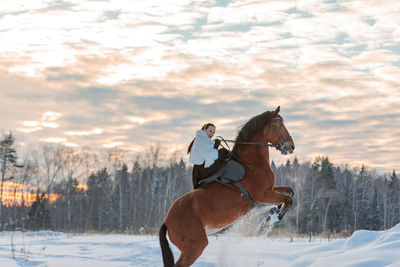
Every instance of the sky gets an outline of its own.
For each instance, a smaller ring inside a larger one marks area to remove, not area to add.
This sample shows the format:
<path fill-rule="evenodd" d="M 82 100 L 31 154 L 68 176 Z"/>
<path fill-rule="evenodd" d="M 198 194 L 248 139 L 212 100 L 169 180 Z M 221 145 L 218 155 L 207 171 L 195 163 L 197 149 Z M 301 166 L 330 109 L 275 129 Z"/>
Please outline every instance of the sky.
<path fill-rule="evenodd" d="M 298 1 L 206 0 L 122 1 L 54 0 L 38 1 L 0 0 L 0 130 L 5 133 L 12 129 L 19 147 L 41 142 L 59 143 L 79 149 L 84 146 L 102 149 L 117 147 L 133 153 L 141 153 L 151 145 L 160 144 L 166 152 L 178 151 L 182 155 L 198 129 L 208 121 L 217 125 L 217 134 L 229 139 L 235 138 L 239 127 L 253 116 L 280 106 L 285 123 L 296 144 L 295 156 L 302 160 L 312 160 L 318 155 L 328 156 L 334 164 L 348 164 L 356 167 L 364 164 L 371 168 L 388 172 L 400 168 L 400 2 L 383 0 L 369 1 L 332 1 L 310 0 Z M 289 160 L 275 150 L 270 157 L 277 162 Z"/>

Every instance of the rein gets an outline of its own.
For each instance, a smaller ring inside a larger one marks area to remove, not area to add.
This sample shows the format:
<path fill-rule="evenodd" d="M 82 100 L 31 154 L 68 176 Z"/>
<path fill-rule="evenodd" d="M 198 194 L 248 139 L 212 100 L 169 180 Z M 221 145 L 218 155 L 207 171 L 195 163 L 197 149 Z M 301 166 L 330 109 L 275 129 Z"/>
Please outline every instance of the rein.
<path fill-rule="evenodd" d="M 280 143 L 281 144 L 276 144 L 257 142 L 240 142 L 233 140 L 229 140 L 225 139 L 221 136 L 217 136 L 217 138 L 219 138 L 223 141 L 225 142 L 229 149 L 230 151 L 230 148 L 227 142 L 229 142 L 237 144 L 256 145 L 260 145 L 265 146 L 274 147 L 278 150 L 279 148 L 284 147 L 287 142 L 293 139 L 292 138 L 290 135 L 285 139 L 283 140 L 282 141 L 283 137 L 277 126 L 275 121 L 278 120 L 283 120 L 280 116 L 277 118 L 273 118 L 272 121 L 273 125 L 272 126 L 274 127 L 275 131 L 278 136 Z M 266 135 L 267 137 L 269 132 L 272 127 L 269 127 Z"/>
<path fill-rule="evenodd" d="M 277 146 L 269 143 L 253 142 L 239 142 L 234 140 L 224 139 L 223 137 L 219 136 L 216 137 L 219 138 L 223 141 L 225 142 L 229 142 L 239 144 L 247 144 L 262 145 L 267 146 L 274 147 Z"/>

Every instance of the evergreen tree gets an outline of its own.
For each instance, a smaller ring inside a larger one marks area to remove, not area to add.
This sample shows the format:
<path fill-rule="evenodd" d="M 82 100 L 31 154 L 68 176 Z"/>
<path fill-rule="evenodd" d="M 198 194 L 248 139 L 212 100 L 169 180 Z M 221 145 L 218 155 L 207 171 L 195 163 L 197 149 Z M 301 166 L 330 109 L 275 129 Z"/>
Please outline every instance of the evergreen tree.
<path fill-rule="evenodd" d="M 286 168 L 290 168 L 291 164 L 291 163 L 290 159 L 288 159 L 285 166 Z"/>
<path fill-rule="evenodd" d="M 7 177 L 8 171 L 13 168 L 20 168 L 24 166 L 17 164 L 17 156 L 15 148 L 13 147 L 15 140 L 10 130 L 9 134 L 5 134 L 3 138 L 0 142 L 0 154 L 1 174 L 0 197 L 0 223 L 1 225 L 0 230 L 4 229 L 3 228 L 3 194 L 4 182 L 14 179 L 15 178 L 11 176 Z"/>
<path fill-rule="evenodd" d="M 130 191 L 131 197 L 130 195 L 131 212 L 132 216 L 130 219 L 133 232 L 134 231 L 138 231 L 140 227 L 140 221 L 142 217 L 143 219 L 144 208 L 142 204 L 143 199 L 141 197 L 141 193 L 143 190 L 143 182 L 142 175 L 143 171 L 137 158 L 133 165 L 131 173 L 130 184 Z"/>
<path fill-rule="evenodd" d="M 117 173 L 116 180 L 117 186 L 114 193 L 114 200 L 117 205 L 115 205 L 115 210 L 119 211 L 118 212 L 118 227 L 120 232 L 121 232 L 125 229 L 127 222 L 127 212 L 129 200 L 128 195 L 128 189 L 129 184 L 128 177 L 128 169 L 126 164 L 123 164 L 121 170 L 118 170 Z"/>
<path fill-rule="evenodd" d="M 396 173 L 394 169 L 393 171 L 389 182 L 389 191 L 391 203 L 390 202 L 391 210 L 390 214 L 391 220 L 391 224 L 394 225 L 400 218 L 398 214 L 400 213 L 400 206 L 399 208 L 400 202 L 400 183 Z"/>
<path fill-rule="evenodd" d="M 378 202 L 378 195 L 376 185 L 374 185 L 373 192 L 373 198 L 371 204 L 371 214 L 367 217 L 368 221 L 368 224 L 371 226 L 367 229 L 375 230 L 379 230 L 382 223 L 381 219 L 382 217 L 382 211 L 380 206 Z"/>
<path fill-rule="evenodd" d="M 336 187 L 334 179 L 333 166 L 333 164 L 329 161 L 328 157 L 326 157 L 322 159 L 319 179 L 319 185 L 323 187 L 325 191 L 332 189 L 333 189 Z"/>
<path fill-rule="evenodd" d="M 50 219 L 48 207 L 47 202 L 48 204 L 48 198 L 47 200 L 46 195 L 44 192 L 42 193 L 38 190 L 36 194 L 36 199 L 29 210 L 27 224 L 28 229 L 35 230 L 36 230 L 50 229 Z"/>
<path fill-rule="evenodd" d="M 299 162 L 296 156 L 293 161 L 293 166 L 295 170 L 297 170 L 301 167 L 300 166 Z"/>
<path fill-rule="evenodd" d="M 87 205 L 88 214 L 87 212 L 88 220 L 88 228 L 92 230 L 97 230 L 101 227 L 99 227 L 100 217 L 100 206 L 99 206 L 101 198 L 100 184 L 97 176 L 93 173 L 88 177 L 87 182 L 87 196 L 88 202 L 87 200 L 88 206 Z"/>
<path fill-rule="evenodd" d="M 99 201 L 98 205 L 99 205 L 100 216 L 99 227 L 98 231 L 102 232 L 106 231 L 107 232 L 113 229 L 113 221 L 115 217 L 113 206 L 112 199 L 113 191 L 113 182 L 111 179 L 111 177 L 106 168 L 104 168 L 97 173 L 98 182 L 99 188 Z"/>
<path fill-rule="evenodd" d="M 272 160 L 271 164 L 271 168 L 274 173 L 276 174 L 277 170 L 275 162 Z"/>

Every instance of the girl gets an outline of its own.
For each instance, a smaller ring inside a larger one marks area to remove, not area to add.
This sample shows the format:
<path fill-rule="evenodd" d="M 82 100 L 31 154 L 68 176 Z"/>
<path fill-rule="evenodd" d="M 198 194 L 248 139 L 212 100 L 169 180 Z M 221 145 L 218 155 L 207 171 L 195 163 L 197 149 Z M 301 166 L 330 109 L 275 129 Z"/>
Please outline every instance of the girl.
<path fill-rule="evenodd" d="M 216 128 L 214 124 L 210 123 L 206 123 L 201 129 L 196 132 L 196 136 L 190 144 L 188 148 L 189 160 L 190 163 L 194 164 L 193 169 L 193 173 L 192 177 L 194 190 L 199 187 L 198 182 L 203 179 L 211 175 L 219 169 L 223 163 L 224 158 L 225 159 L 229 152 L 228 150 L 224 148 L 218 149 L 221 140 L 215 139 L 215 144 L 211 139 L 215 133 Z"/>

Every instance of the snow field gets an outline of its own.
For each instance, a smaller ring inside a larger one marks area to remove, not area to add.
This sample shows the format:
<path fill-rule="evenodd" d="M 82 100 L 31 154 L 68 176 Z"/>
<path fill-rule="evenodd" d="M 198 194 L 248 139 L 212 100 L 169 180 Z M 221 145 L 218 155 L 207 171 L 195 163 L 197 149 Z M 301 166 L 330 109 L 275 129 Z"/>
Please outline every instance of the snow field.
<path fill-rule="evenodd" d="M 209 236 L 209 244 L 201 256 L 193 266 L 203 267 L 260 266 L 291 266 L 295 267 L 314 266 L 378 267 L 383 266 L 400 267 L 400 224 L 391 229 L 386 231 L 370 231 L 362 230 L 354 232 L 350 238 L 330 241 L 323 239 L 316 239 L 310 243 L 308 239 L 296 238 L 292 240 L 288 238 L 244 237 L 233 232 L 220 236 Z M 162 266 L 161 254 L 157 236 L 107 235 L 96 234 L 92 235 L 76 235 L 47 231 L 38 232 L 0 232 L 0 266 L 93 266 L 97 267 L 108 266 Z M 171 244 L 176 260 L 179 256 L 179 251 Z"/>

